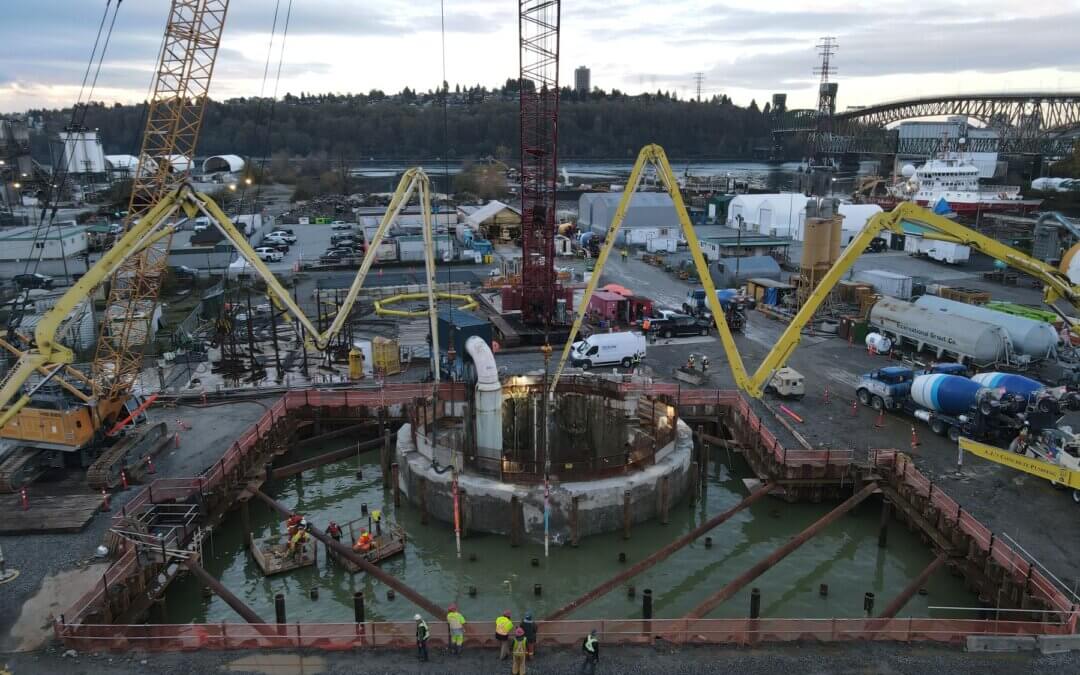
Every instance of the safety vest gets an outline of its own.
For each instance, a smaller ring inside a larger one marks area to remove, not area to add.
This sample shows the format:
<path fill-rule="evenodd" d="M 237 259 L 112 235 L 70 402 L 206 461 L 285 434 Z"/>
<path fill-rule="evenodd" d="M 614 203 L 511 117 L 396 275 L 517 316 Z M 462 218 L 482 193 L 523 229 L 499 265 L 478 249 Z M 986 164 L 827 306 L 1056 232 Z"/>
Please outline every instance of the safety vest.
<path fill-rule="evenodd" d="M 430 632 L 428 626 L 425 621 L 422 620 L 418 622 L 416 631 L 417 641 L 423 641 L 428 639 Z"/>
<path fill-rule="evenodd" d="M 371 511 L 372 518 L 375 523 L 378 523 L 381 519 L 381 510 L 375 509 Z"/>
<path fill-rule="evenodd" d="M 500 616 L 495 622 L 496 628 L 496 632 L 498 635 L 507 636 L 513 629 L 513 622 L 508 618 L 504 616 Z"/>
<path fill-rule="evenodd" d="M 298 530 L 293 536 L 290 543 L 290 548 L 295 548 L 299 544 L 306 542 L 307 538 L 307 533 L 303 530 Z"/>
<path fill-rule="evenodd" d="M 450 629 L 454 630 L 461 629 L 466 622 L 465 617 L 459 612 L 449 612 L 446 617 Z"/>
<path fill-rule="evenodd" d="M 527 638 L 523 637 L 519 638 L 514 638 L 513 643 L 513 654 L 518 655 L 523 655 L 527 654 Z"/>
<path fill-rule="evenodd" d="M 585 650 L 589 653 L 596 653 L 596 646 L 599 642 L 598 639 L 591 635 L 586 637 L 584 646 Z"/>

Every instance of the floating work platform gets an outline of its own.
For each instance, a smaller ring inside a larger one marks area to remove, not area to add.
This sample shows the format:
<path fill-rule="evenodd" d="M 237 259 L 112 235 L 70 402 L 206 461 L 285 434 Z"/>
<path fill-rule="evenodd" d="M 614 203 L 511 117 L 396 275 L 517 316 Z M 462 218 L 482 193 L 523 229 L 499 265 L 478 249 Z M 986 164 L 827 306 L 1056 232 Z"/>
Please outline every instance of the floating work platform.
<path fill-rule="evenodd" d="M 382 534 L 373 535 L 373 544 L 370 550 L 366 552 L 365 557 L 371 564 L 378 564 L 385 560 L 404 553 L 406 540 L 405 530 L 396 525 L 386 525 Z M 328 557 L 352 574 L 361 571 L 361 566 L 328 548 Z M 351 541 L 356 542 L 354 532 L 356 523 L 367 522 L 366 518 L 352 521 L 347 524 L 347 529 L 352 537 Z"/>
<path fill-rule="evenodd" d="M 701 370 L 694 368 L 690 368 L 683 366 L 675 369 L 673 375 L 676 380 L 699 386 L 708 381 L 708 375 L 706 371 Z"/>
<path fill-rule="evenodd" d="M 251 539 L 249 545 L 250 550 L 257 565 L 265 576 L 270 576 L 317 564 L 317 541 L 309 535 L 308 541 L 301 546 L 299 553 L 289 553 L 284 535 L 275 535 L 262 539 Z"/>

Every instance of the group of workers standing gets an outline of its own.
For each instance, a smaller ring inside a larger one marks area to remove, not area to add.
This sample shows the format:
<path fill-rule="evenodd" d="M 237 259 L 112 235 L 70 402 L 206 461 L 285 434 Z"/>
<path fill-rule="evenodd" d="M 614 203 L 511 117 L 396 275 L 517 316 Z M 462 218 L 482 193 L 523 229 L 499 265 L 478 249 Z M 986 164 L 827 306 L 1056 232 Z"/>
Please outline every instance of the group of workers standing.
<path fill-rule="evenodd" d="M 538 626 L 528 610 L 519 624 L 515 626 L 511 611 L 506 609 L 495 621 L 495 638 L 500 646 L 498 657 L 500 661 L 512 658 L 512 675 L 527 675 L 527 661 L 534 658 L 537 641 Z M 461 655 L 463 649 L 466 620 L 455 603 L 448 607 L 446 618 L 450 633 L 449 652 L 454 655 Z M 597 632 L 594 628 L 582 641 L 582 649 L 584 657 L 580 672 L 584 675 L 590 675 L 594 673 L 599 660 L 599 640 Z M 416 614 L 414 618 L 416 622 L 417 659 L 426 662 L 429 658 L 427 643 L 430 637 L 430 628 L 420 614 Z"/>
<path fill-rule="evenodd" d="M 290 515 L 286 522 L 288 544 L 287 548 L 288 554 L 300 554 L 305 543 L 310 539 L 306 518 L 296 513 Z M 352 546 L 353 550 L 357 552 L 366 553 L 376 546 L 376 538 L 382 534 L 381 522 L 382 518 L 381 510 L 373 509 L 370 513 L 370 525 L 374 532 L 374 536 L 368 528 L 363 528 L 357 540 Z M 343 537 L 343 529 L 334 521 L 330 521 L 326 529 L 326 534 L 339 543 Z"/>

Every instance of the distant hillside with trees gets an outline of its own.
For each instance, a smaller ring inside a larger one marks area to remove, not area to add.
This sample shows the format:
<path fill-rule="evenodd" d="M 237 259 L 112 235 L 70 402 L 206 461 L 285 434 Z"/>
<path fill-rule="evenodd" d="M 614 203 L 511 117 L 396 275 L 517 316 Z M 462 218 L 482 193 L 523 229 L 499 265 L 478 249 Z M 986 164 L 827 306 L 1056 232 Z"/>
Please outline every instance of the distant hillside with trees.
<path fill-rule="evenodd" d="M 228 153 L 251 157 L 319 158 L 331 161 L 363 159 L 426 159 L 445 156 L 457 159 L 494 157 L 512 160 L 518 153 L 517 80 L 510 80 L 501 88 L 465 87 L 420 93 L 407 88 L 391 96 L 375 89 L 365 94 L 287 94 L 273 106 L 268 99 L 244 98 L 210 102 L 204 122 L 198 149 L 200 155 Z M 736 106 L 724 95 L 703 102 L 681 100 L 667 92 L 631 96 L 597 89 L 586 96 L 564 88 L 560 110 L 559 153 L 566 159 L 626 159 L 634 157 L 642 145 L 651 141 L 663 145 L 670 156 L 681 158 L 751 158 L 755 149 L 769 145 L 767 123 L 768 103 L 763 111 L 753 102 L 747 107 Z M 135 154 L 144 122 L 145 106 L 93 104 L 87 112 L 86 126 L 99 129 L 107 154 Z M 70 111 L 29 111 L 46 119 L 46 130 L 54 135 L 69 119 Z M 447 99 L 444 134 L 443 91 Z"/>

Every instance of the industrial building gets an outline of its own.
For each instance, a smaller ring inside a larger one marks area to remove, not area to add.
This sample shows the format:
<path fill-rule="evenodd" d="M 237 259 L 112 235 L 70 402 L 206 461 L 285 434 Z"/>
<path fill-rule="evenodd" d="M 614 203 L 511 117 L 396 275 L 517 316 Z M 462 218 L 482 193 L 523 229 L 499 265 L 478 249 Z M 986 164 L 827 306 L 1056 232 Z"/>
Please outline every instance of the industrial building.
<path fill-rule="evenodd" d="M 721 226 L 699 226 L 695 228 L 703 254 L 710 261 L 716 261 L 722 258 L 777 255 L 784 258 L 793 241 L 787 237 L 778 237 L 744 232 L 737 229 Z"/>
<path fill-rule="evenodd" d="M 512 241 L 520 237 L 521 227 L 521 215 L 520 210 L 497 200 L 493 200 L 484 205 L 467 205 L 459 206 L 457 210 L 463 224 L 467 226 L 484 238 L 495 241 Z"/>
<path fill-rule="evenodd" d="M 774 237 L 785 237 L 798 241 L 803 241 L 807 197 L 800 193 L 777 193 L 737 195 L 728 205 L 727 227 Z M 872 216 L 882 210 L 879 206 L 871 204 L 857 204 L 841 203 L 837 209 L 844 218 L 843 229 L 845 243 L 861 230 Z"/>
<path fill-rule="evenodd" d="M 202 172 L 205 175 L 220 174 L 237 174 L 244 170 L 245 164 L 244 159 L 236 155 L 230 154 L 225 155 L 217 155 L 206 158 L 202 164 Z"/>
<path fill-rule="evenodd" d="M 54 260 L 78 257 L 87 251 L 88 245 L 85 226 L 78 225 L 73 221 L 65 221 L 41 232 L 35 227 L 20 227 L 0 232 L 0 261 L 17 261 L 29 259 Z"/>
<path fill-rule="evenodd" d="M 649 239 L 679 238 L 681 227 L 672 199 L 667 193 L 642 193 L 634 193 L 616 241 L 617 245 L 646 245 Z M 592 231 L 602 235 L 607 232 L 622 197 L 621 193 L 586 193 L 579 198 L 579 230 Z"/>

